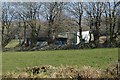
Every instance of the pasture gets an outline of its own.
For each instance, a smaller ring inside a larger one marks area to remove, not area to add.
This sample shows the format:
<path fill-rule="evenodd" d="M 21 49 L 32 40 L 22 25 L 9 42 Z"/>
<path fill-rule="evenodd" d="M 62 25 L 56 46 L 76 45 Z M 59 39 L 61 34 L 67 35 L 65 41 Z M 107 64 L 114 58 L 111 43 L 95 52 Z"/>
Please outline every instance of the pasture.
<path fill-rule="evenodd" d="M 11 40 L 5 47 L 6 48 L 13 48 L 17 46 L 18 44 L 19 46 L 19 40 L 17 39 L 13 39 L 15 40 Z"/>
<path fill-rule="evenodd" d="M 27 66 L 33 67 L 31 66 L 48 65 L 56 66 L 65 65 L 69 65 L 74 66 L 81 67 L 85 65 L 85 66 L 89 66 L 99 69 L 99 68 L 104 69 L 110 65 L 111 64 L 117 61 L 118 59 L 118 49 L 116 48 L 102 48 L 98 49 L 91 49 L 75 50 L 62 50 L 46 51 L 34 51 L 18 52 L 10 51 L 12 52 L 3 52 L 2 55 L 2 68 L 3 72 L 12 71 L 16 70 L 17 66 L 19 68 L 29 67 Z"/>

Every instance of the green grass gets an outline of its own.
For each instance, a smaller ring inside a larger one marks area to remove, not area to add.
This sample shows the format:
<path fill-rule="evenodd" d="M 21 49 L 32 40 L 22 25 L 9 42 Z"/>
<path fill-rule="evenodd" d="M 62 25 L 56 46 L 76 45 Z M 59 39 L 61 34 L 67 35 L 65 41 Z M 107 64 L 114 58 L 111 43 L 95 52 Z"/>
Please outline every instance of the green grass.
<path fill-rule="evenodd" d="M 19 43 L 19 40 L 17 39 L 13 40 L 12 40 L 4 47 L 7 48 L 12 48 L 16 47 Z"/>
<path fill-rule="evenodd" d="M 3 68 L 2 66 L 3 72 L 10 71 L 12 71 L 16 69 L 16 67 L 23 68 L 23 67 L 34 66 L 45 65 L 49 65 L 58 66 L 62 64 L 63 65 L 67 65 L 65 64 L 73 66 L 77 65 L 79 67 L 86 65 L 87 66 L 91 66 L 97 68 L 102 68 L 102 69 L 107 67 L 108 65 L 117 61 L 118 59 L 118 49 L 116 48 L 109 48 L 111 49 L 105 48 L 107 49 L 93 49 L 77 50 L 63 50 L 47 51 L 39 51 L 23 52 L 3 52 L 2 57 L 2 62 Z"/>

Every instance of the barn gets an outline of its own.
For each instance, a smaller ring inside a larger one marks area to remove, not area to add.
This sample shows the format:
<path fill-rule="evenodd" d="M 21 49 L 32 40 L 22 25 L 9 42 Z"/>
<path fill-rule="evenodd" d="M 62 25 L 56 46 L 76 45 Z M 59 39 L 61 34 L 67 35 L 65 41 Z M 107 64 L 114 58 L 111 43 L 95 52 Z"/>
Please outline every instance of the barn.
<path fill-rule="evenodd" d="M 84 43 L 89 43 L 89 41 L 90 41 L 94 41 L 94 37 L 93 34 L 90 34 L 90 31 L 82 31 L 82 39 L 86 42 Z M 78 45 L 80 42 L 79 35 L 80 37 L 79 33 L 81 32 L 76 32 L 76 33 L 75 37 L 76 35 L 75 39 L 76 37 L 75 41 L 76 39 L 75 43 L 76 41 L 75 45 Z M 90 36 L 91 36 L 91 40 L 90 40 Z"/>

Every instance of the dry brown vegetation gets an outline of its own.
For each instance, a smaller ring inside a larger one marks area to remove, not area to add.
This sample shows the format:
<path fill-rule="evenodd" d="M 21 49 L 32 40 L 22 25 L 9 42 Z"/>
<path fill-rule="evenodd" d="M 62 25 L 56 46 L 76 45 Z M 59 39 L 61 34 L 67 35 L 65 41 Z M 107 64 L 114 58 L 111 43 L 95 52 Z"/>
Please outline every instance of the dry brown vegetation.
<path fill-rule="evenodd" d="M 16 71 L 12 72 L 8 72 L 3 74 L 2 77 L 5 78 L 82 78 L 80 79 L 85 78 L 116 78 L 117 76 L 117 65 L 119 64 L 113 64 L 115 65 L 110 65 L 110 67 L 104 70 L 100 69 L 96 69 L 89 66 L 84 66 L 81 68 L 69 66 L 68 65 L 64 66 L 62 65 L 58 67 L 56 67 L 49 65 L 38 66 L 32 67 L 28 67 L 21 69 L 19 68 L 18 67 Z"/>

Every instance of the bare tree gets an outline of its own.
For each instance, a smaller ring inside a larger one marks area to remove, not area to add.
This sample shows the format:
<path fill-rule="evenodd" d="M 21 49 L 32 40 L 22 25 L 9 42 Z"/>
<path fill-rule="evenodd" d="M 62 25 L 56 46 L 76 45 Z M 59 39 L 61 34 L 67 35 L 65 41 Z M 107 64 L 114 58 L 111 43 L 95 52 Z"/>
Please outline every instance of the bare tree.
<path fill-rule="evenodd" d="M 37 38 L 40 26 L 40 24 L 38 24 L 38 21 L 40 21 L 40 9 L 42 5 L 41 3 L 31 2 L 26 2 L 28 3 L 23 2 L 25 3 L 20 4 L 19 9 L 20 10 L 22 11 L 17 11 L 18 14 L 21 18 L 23 22 L 24 26 L 24 41 L 26 38 L 26 30 L 27 26 L 30 26 L 31 31 L 31 35 L 30 36 L 32 37 L 30 37 L 32 45 L 31 43 L 32 48 L 36 43 L 36 38 Z"/>
<path fill-rule="evenodd" d="M 79 28 L 79 34 L 80 44 L 79 45 L 83 43 L 82 40 L 82 28 L 81 24 L 83 13 L 83 2 L 76 2 L 68 4 L 67 8 L 65 9 L 69 12 L 67 13 L 70 13 L 71 18 L 73 18 L 73 19 L 77 24 Z"/>
<path fill-rule="evenodd" d="M 117 2 L 115 6 L 116 6 L 117 13 L 116 13 L 118 17 L 117 20 L 117 34 L 120 34 L 120 1 L 118 2 Z"/>
<path fill-rule="evenodd" d="M 89 18 L 90 22 L 90 30 L 91 28 L 94 36 L 94 42 L 96 46 L 97 47 L 98 47 L 99 41 L 100 31 L 101 21 L 101 17 L 104 10 L 104 7 L 103 2 L 89 2 L 89 4 L 86 4 L 84 8 L 87 14 L 88 15 L 89 15 L 90 20 Z"/>
<path fill-rule="evenodd" d="M 58 20 L 60 20 L 62 14 L 62 10 L 63 2 L 47 2 L 49 3 L 44 3 L 44 5 L 42 9 L 44 10 L 41 12 L 41 14 L 48 22 L 48 44 L 54 43 L 55 38 L 56 34 L 57 28 L 59 25 L 58 24 L 60 24 L 56 22 L 58 22 Z M 56 23 L 57 23 L 57 25 L 55 25 Z"/>
<path fill-rule="evenodd" d="M 11 32 L 10 31 L 10 27 L 12 23 L 12 21 L 14 17 L 15 13 L 12 5 L 8 2 L 6 3 L 2 3 L 2 42 L 3 48 L 10 40 L 10 36 Z M 6 40 L 5 37 L 5 33 L 6 35 Z M 6 30 L 8 31 L 5 31 Z M 4 43 L 5 43 L 5 44 L 4 45 Z"/>
<path fill-rule="evenodd" d="M 105 2 L 107 13 L 105 14 L 109 16 L 105 18 L 108 19 L 109 23 L 108 21 L 109 27 L 109 33 L 110 37 L 109 42 L 110 46 L 115 46 L 113 45 L 115 42 L 115 40 L 117 36 L 116 35 L 117 31 L 115 30 L 117 26 L 116 27 L 117 23 L 116 25 L 117 21 L 117 8 L 116 8 L 118 3 L 116 2 L 107 2 L 106 4 Z"/>

